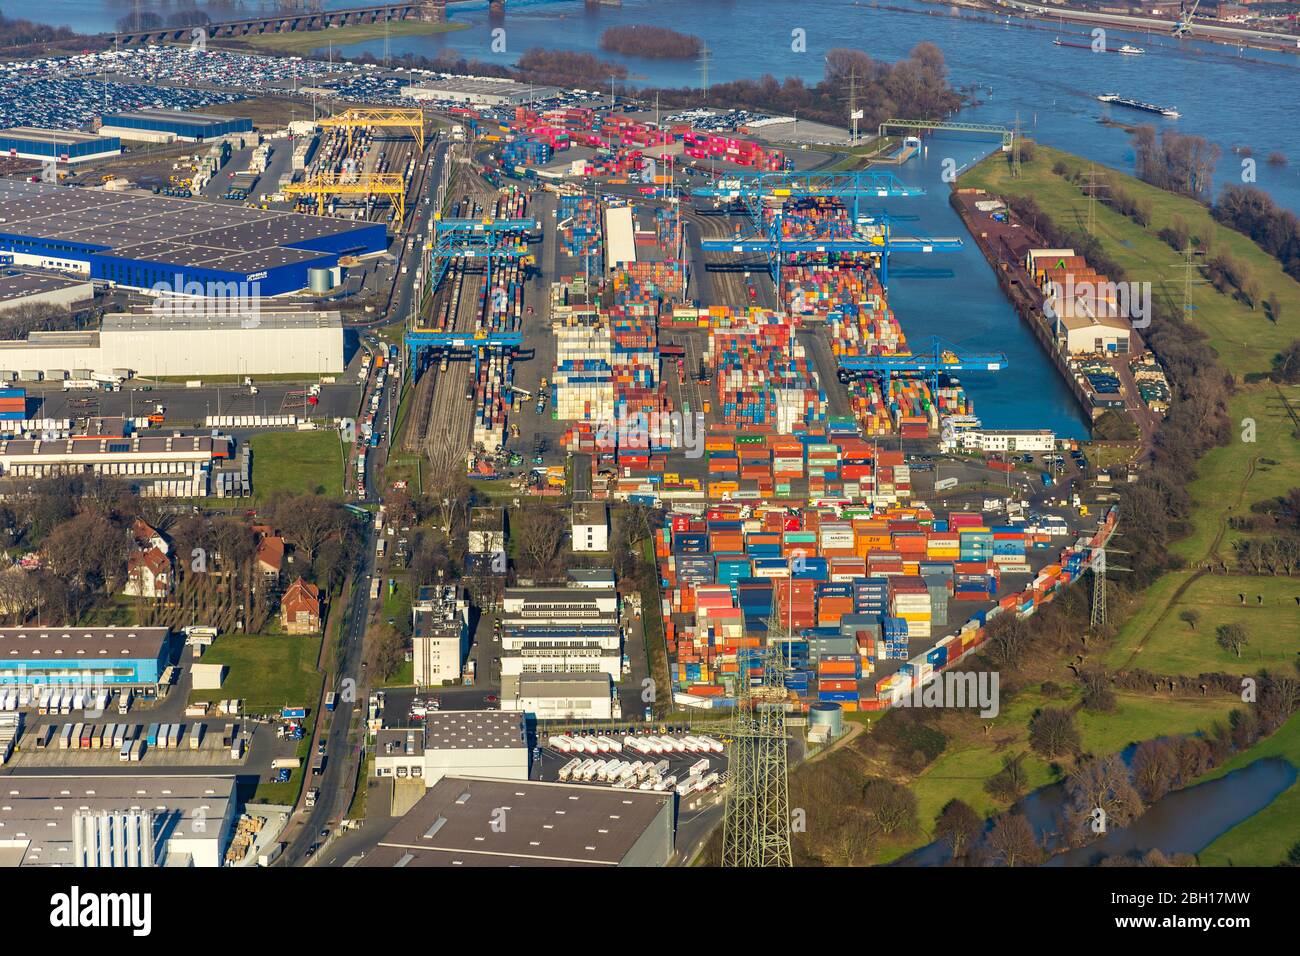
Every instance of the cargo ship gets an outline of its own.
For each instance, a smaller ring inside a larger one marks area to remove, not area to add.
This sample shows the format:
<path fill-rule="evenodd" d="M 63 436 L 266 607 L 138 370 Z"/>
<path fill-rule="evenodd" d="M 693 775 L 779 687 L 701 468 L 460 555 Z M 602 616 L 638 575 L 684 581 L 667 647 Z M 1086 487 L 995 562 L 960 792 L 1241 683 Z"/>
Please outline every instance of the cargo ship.
<path fill-rule="evenodd" d="M 1124 44 L 1117 48 L 1112 49 L 1103 45 L 1095 52 L 1113 52 L 1122 55 L 1143 55 L 1146 51 L 1139 47 L 1128 44 Z M 1095 49 L 1091 43 L 1082 43 L 1063 41 L 1058 37 L 1053 40 L 1053 44 L 1057 46 L 1093 50 Z"/>
<path fill-rule="evenodd" d="M 1097 99 L 1102 102 L 1124 106 L 1134 109 L 1155 113 L 1171 118 L 1177 118 L 1181 115 L 1175 108 L 1162 107 L 1157 105 L 1122 97 L 1113 93 L 1098 95 Z"/>

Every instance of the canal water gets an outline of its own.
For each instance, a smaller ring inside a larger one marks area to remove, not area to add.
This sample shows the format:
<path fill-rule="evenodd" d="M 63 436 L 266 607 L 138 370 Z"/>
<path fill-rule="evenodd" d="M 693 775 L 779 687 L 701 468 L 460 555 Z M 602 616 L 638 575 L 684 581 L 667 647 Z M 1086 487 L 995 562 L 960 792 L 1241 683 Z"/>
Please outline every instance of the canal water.
<path fill-rule="evenodd" d="M 1284 759 L 1273 757 L 1257 760 L 1247 766 L 1209 782 L 1171 793 L 1155 804 L 1130 827 L 1113 830 L 1094 843 L 1051 857 L 1046 866 L 1092 866 L 1106 856 L 1139 854 L 1158 848 L 1166 855 L 1198 853 L 1224 833 L 1265 808 L 1297 780 L 1297 769 Z M 1051 846 L 1056 840 L 1065 801 L 1065 786 L 1059 783 L 1045 787 L 1025 797 L 1015 809 L 1027 817 L 1041 840 Z M 950 859 L 950 850 L 940 841 L 923 847 L 897 862 L 899 866 L 941 866 Z"/>
<path fill-rule="evenodd" d="M 886 62 L 904 57 L 918 42 L 931 41 L 944 52 L 953 85 L 973 89 L 977 102 L 956 117 L 962 121 L 1010 125 L 1019 120 L 1029 137 L 1106 164 L 1131 171 L 1134 157 L 1128 132 L 1102 122 L 1149 123 L 1205 136 L 1222 148 L 1216 184 L 1241 178 L 1241 159 L 1231 148 L 1248 146 L 1256 160 L 1256 183 L 1282 204 L 1300 212 L 1300 156 L 1293 136 L 1300 57 L 1131 33 L 1107 35 L 1108 47 L 1131 41 L 1148 51 L 1138 58 L 1051 45 L 1057 34 L 1087 39 L 1082 27 L 1044 23 L 1008 25 L 989 16 L 907 0 L 888 0 L 888 8 L 850 0 L 806 0 L 794 6 L 781 0 L 624 0 L 621 7 L 588 8 L 581 0 L 507 0 L 505 52 L 494 52 L 486 2 L 454 6 L 451 16 L 469 29 L 443 35 L 389 38 L 388 53 L 433 56 L 447 49 L 469 58 L 510 64 L 529 46 L 586 52 L 626 64 L 636 84 L 678 86 L 700 82 L 695 63 L 628 57 L 599 51 L 599 35 L 610 26 L 637 22 L 666 26 L 702 37 L 711 51 L 710 83 L 768 73 L 816 82 L 822 75 L 827 50 L 855 46 Z M 985 140 L 943 135 L 929 139 L 927 152 L 896 171 L 900 178 L 929 190 L 923 198 L 889 201 L 887 211 L 912 218 L 897 225 L 900 234 L 965 237 L 961 252 L 893 256 L 890 299 L 907 336 L 919 347 L 933 334 L 972 350 L 1004 352 L 1011 365 L 1001 373 L 964 373 L 962 381 L 988 427 L 1050 428 L 1065 437 L 1086 437 L 1084 417 L 1035 339 L 1009 306 L 988 267 L 947 202 L 944 160 L 963 170 L 996 147 Z M 85 31 L 108 30 L 133 9 L 132 0 L 61 0 L 47 17 Z M 1183 117 L 1174 120 L 1103 104 L 1094 98 L 1105 91 L 1180 108 Z M 253 15 L 274 8 L 261 0 L 231 0 L 200 5 L 214 17 Z M 385 53 L 383 39 L 334 49 L 336 56 Z M 177 8 L 166 0 L 142 0 L 139 8 L 166 14 Z M 793 52 L 791 30 L 806 30 L 806 53 Z M 1289 152 L 1290 164 L 1276 167 L 1263 161 L 1273 151 Z M 326 7 L 354 6 L 357 0 L 323 0 Z M 41 19 L 41 9 L 24 13 Z"/>

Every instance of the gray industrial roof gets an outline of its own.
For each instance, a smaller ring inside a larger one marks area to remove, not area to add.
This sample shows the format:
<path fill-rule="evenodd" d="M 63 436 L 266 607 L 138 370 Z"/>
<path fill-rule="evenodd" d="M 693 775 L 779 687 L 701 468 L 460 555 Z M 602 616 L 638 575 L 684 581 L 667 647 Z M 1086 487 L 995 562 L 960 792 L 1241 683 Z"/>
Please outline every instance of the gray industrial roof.
<path fill-rule="evenodd" d="M 210 308 L 200 300 L 173 299 L 175 308 L 169 308 L 165 299 L 159 301 L 157 312 L 146 307 L 137 312 L 105 314 L 102 324 L 102 332 L 196 331 L 238 330 L 251 328 L 299 330 L 342 327 L 341 314 L 336 311 L 286 309 L 272 304 L 272 300 L 254 299 L 247 300 L 248 308 L 237 302 L 228 309 Z"/>
<path fill-rule="evenodd" d="M 157 658 L 167 639 L 170 629 L 163 627 L 36 627 L 0 627 L 0 664 L 11 658 L 24 659 L 59 655 L 73 657 L 84 651 L 86 655 L 100 654 L 134 658 Z M 7 442 L 9 446 L 24 444 L 20 442 Z"/>
<path fill-rule="evenodd" d="M 579 785 L 447 776 L 434 785 L 360 863 L 365 867 L 483 865 L 490 866 L 618 866 L 673 798 L 671 794 Z"/>
<path fill-rule="evenodd" d="M 518 693 L 520 697 L 591 697 L 608 696 L 610 692 L 610 677 L 606 674 L 564 673 L 553 673 L 537 674 L 530 673 L 519 676 Z"/>
<path fill-rule="evenodd" d="M 77 810 L 122 812 L 136 809 L 152 811 L 163 838 L 172 833 L 195 833 L 219 840 L 235 788 L 235 776 L 172 775 L 168 776 L 124 775 L 73 776 L 69 775 L 33 776 L 6 776 L 0 783 L 0 843 L 28 842 L 22 862 L 27 865 L 71 865 L 73 856 L 73 820 Z"/>
<path fill-rule="evenodd" d="M 47 240 L 82 244 L 106 250 L 123 258 L 184 266 L 203 266 L 229 272 L 251 272 L 324 257 L 325 253 L 283 248 L 290 244 L 352 232 L 368 225 L 288 212 L 261 210 L 197 200 L 120 193 L 0 179 L 0 224 L 5 232 Z"/>
<path fill-rule="evenodd" d="M 523 748 L 527 746 L 521 716 L 516 713 L 497 711 L 429 711 L 424 721 L 424 748 L 429 750 L 480 749 L 500 749 Z"/>
<path fill-rule="evenodd" d="M 0 302 L 9 299 L 50 292 L 80 286 L 90 286 L 89 280 L 83 279 L 75 279 L 62 276 L 42 273 L 14 272 L 0 274 Z"/>
<path fill-rule="evenodd" d="M 62 144 L 87 142 L 106 142 L 108 138 L 93 134 L 72 130 L 50 129 L 24 126 L 0 130 L 0 137 L 6 137 L 35 142 Z"/>

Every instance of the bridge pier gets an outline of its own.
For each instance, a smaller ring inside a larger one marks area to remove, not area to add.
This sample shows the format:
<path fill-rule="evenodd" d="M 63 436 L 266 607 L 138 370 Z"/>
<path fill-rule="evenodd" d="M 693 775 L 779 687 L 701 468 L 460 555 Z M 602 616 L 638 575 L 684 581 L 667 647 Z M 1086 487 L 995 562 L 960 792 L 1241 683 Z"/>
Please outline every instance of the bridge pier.
<path fill-rule="evenodd" d="M 426 22 L 441 23 L 446 21 L 446 0 L 420 0 L 414 11 L 413 17 L 420 21 Z"/>

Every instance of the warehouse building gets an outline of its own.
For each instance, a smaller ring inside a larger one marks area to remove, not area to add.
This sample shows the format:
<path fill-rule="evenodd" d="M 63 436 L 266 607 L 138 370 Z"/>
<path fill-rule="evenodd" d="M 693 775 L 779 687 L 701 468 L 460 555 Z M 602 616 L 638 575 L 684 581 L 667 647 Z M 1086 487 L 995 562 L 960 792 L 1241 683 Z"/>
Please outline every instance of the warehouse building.
<path fill-rule="evenodd" d="M 164 627 L 0 627 L 0 685 L 11 689 L 50 686 L 103 687 L 114 689 L 155 687 L 169 655 L 169 630 Z"/>
<path fill-rule="evenodd" d="M 576 502 L 572 507 L 571 518 L 571 527 L 572 547 L 575 552 L 606 552 L 609 548 L 609 521 L 607 504 L 602 501 Z"/>
<path fill-rule="evenodd" d="M 105 315 L 99 332 L 31 332 L 25 340 L 0 341 L 0 371 L 20 374 L 29 371 L 86 369 L 98 372 L 125 370 L 144 377 L 225 375 L 336 374 L 344 370 L 344 338 L 341 313 L 276 302 L 258 300 L 230 310 L 156 312 L 146 305 L 129 312 Z"/>
<path fill-rule="evenodd" d="M 104 115 L 101 119 L 100 136 L 112 135 L 120 139 L 149 142 L 170 142 L 174 141 L 201 142 L 234 133 L 252 132 L 253 128 L 251 119 L 163 109 L 148 109 Z"/>
<path fill-rule="evenodd" d="M 8 777 L 5 784 L 6 794 L 0 806 L 0 866 L 127 867 L 219 867 L 236 818 L 235 776 L 62 775 Z"/>
<path fill-rule="evenodd" d="M 1126 354 L 1130 351 L 1131 327 L 1128 319 L 1117 315 L 1090 315 L 1077 312 L 1059 317 L 1058 334 L 1063 340 L 1066 350 L 1072 355 L 1085 355 L 1106 353 L 1115 354 Z"/>
<path fill-rule="evenodd" d="M 621 717 L 621 710 L 617 710 L 609 674 L 576 673 L 527 673 L 517 676 L 502 676 L 501 709 L 507 712 L 533 714 L 538 721 L 559 720 L 608 720 Z"/>
<path fill-rule="evenodd" d="M 375 737 L 375 775 L 382 778 L 421 779 L 431 788 L 447 775 L 476 775 L 515 780 L 528 780 L 529 756 L 526 729 L 521 715 L 496 711 L 435 711 L 427 713 L 421 727 L 383 729 Z"/>
<path fill-rule="evenodd" d="M 227 436 L 199 435 L 134 435 L 129 436 L 89 435 L 49 440 L 18 438 L 0 438 L 0 479 L 26 479 L 59 475 L 102 475 L 120 480 L 135 493 L 145 497 L 206 497 L 213 492 L 212 474 L 219 464 L 232 459 L 233 441 Z"/>
<path fill-rule="evenodd" d="M 469 605 L 454 585 L 421 586 L 412 605 L 414 682 L 418 687 L 435 686 L 461 678 L 462 665 L 469 647 Z"/>
<path fill-rule="evenodd" d="M 1054 432 L 1050 430 L 992 430 L 972 429 L 961 432 L 959 436 L 961 447 L 967 451 L 1016 453 L 1050 452 L 1056 449 L 1056 440 Z"/>
<path fill-rule="evenodd" d="M 667 865 L 674 853 L 674 798 L 672 794 L 567 784 L 447 776 L 427 792 L 359 864 L 365 867 L 528 866 L 556 866 L 657 867 Z"/>
<path fill-rule="evenodd" d="M 94 288 L 91 282 L 56 275 L 5 269 L 0 275 L 0 313 L 17 309 L 36 306 L 64 308 L 74 310 L 93 300 Z"/>
<path fill-rule="evenodd" d="M 501 618 L 501 671 L 503 682 L 527 675 L 555 674 L 587 677 L 602 674 L 616 680 L 621 674 L 622 638 L 616 589 L 608 587 L 575 586 L 567 588 L 505 588 Z M 512 684 L 513 693 L 502 693 L 503 701 L 517 699 L 517 687 Z"/>
<path fill-rule="evenodd" d="M 114 136 L 96 135 L 75 131 L 46 129 L 31 127 L 17 127 L 0 131 L 0 155 L 6 155 L 12 158 L 43 162 L 50 161 L 72 164 L 116 156 L 122 153 L 121 139 Z"/>
<path fill-rule="evenodd" d="M 558 96 L 561 92 L 557 87 L 534 86 L 503 79 L 471 77 L 448 77 L 439 80 L 402 87 L 402 96 L 418 100 L 443 102 L 492 107 L 527 105 Z"/>
<path fill-rule="evenodd" d="M 0 180 L 0 253 L 12 254 L 16 265 L 70 272 L 129 288 L 151 291 L 164 287 L 176 293 L 248 298 L 277 296 L 309 288 L 313 275 L 338 268 L 340 256 L 382 253 L 387 247 L 386 226 L 182 199 L 70 188 L 49 184 Z"/>

